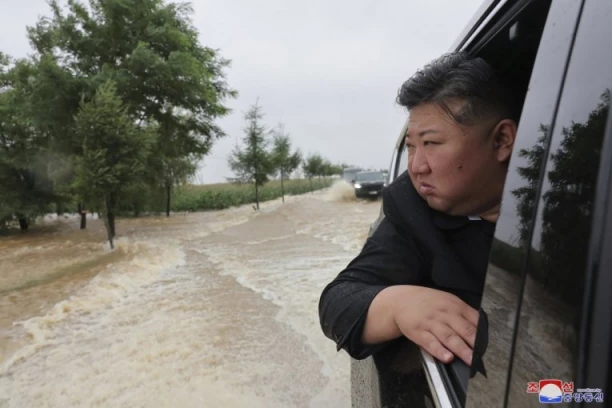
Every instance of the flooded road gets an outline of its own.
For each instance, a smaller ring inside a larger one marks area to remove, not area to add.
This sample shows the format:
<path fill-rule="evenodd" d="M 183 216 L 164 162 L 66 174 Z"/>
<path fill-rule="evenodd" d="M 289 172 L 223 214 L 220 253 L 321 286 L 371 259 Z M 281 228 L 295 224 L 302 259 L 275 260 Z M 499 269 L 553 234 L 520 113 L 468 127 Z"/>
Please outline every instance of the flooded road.
<path fill-rule="evenodd" d="M 354 201 L 336 187 L 326 191 L 262 204 L 262 211 L 254 212 L 250 206 L 221 211 L 162 217 L 119 220 L 115 252 L 108 249 L 100 221 L 90 219 L 87 231 L 78 231 L 78 219 L 48 221 L 44 229 L 20 236 L 0 239 L 0 407 L 67 407 L 76 406 L 191 407 L 349 407 L 349 358 L 344 352 L 336 353 L 334 344 L 323 336 L 318 323 L 317 300 L 324 286 L 356 255 L 380 209 L 380 201 Z"/>

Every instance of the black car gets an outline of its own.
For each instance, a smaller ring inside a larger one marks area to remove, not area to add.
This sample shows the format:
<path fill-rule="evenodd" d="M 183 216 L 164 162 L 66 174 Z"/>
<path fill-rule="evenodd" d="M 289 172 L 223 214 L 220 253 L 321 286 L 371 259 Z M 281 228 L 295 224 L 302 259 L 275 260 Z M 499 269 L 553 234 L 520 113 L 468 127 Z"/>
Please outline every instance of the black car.
<path fill-rule="evenodd" d="M 382 196 L 382 191 L 386 184 L 386 177 L 382 172 L 376 171 L 365 171 L 356 173 L 354 180 L 352 180 L 356 198 L 377 197 Z"/>
<path fill-rule="evenodd" d="M 479 323 L 477 338 L 481 338 L 480 356 L 484 364 L 483 372 L 474 373 L 459 360 L 445 366 L 407 341 L 361 361 L 351 360 L 352 407 L 537 407 L 561 398 L 563 406 L 611 406 L 612 390 L 612 125 L 610 109 L 610 93 L 612 83 L 612 0 L 498 0 L 485 2 L 450 51 L 464 51 L 487 60 L 510 85 L 521 92 L 523 103 L 517 137 L 505 185 L 501 215 L 496 227 L 481 307 L 488 317 Z M 404 143 L 405 125 L 395 145 L 389 176 L 391 181 L 406 170 L 408 160 Z M 372 225 L 372 233 L 380 219 Z"/>

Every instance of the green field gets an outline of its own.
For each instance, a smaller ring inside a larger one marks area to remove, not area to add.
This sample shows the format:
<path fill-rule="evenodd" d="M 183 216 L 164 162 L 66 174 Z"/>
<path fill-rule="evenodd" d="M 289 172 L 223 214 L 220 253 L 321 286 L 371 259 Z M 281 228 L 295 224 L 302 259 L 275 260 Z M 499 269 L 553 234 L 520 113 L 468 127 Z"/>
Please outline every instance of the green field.
<path fill-rule="evenodd" d="M 218 210 L 251 203 L 255 203 L 255 189 L 252 184 L 226 183 L 205 185 L 187 185 L 177 188 L 172 196 L 171 211 L 175 212 L 211 210 Z M 308 179 L 284 180 L 285 195 L 296 195 L 311 192 L 311 183 Z M 260 187 L 259 192 L 260 202 L 281 198 L 281 184 L 279 180 L 273 180 Z M 331 186 L 333 179 L 312 179 L 312 190 L 319 190 Z"/>

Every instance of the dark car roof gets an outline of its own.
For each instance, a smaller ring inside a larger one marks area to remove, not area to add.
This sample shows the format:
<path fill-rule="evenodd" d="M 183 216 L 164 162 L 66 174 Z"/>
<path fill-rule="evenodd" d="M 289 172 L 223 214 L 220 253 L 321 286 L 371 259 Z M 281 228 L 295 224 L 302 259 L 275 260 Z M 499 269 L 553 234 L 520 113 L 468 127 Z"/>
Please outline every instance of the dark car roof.
<path fill-rule="evenodd" d="M 384 174 L 380 171 L 360 171 L 362 172 L 358 172 L 357 175 L 366 174 L 379 174 L 383 175 Z"/>

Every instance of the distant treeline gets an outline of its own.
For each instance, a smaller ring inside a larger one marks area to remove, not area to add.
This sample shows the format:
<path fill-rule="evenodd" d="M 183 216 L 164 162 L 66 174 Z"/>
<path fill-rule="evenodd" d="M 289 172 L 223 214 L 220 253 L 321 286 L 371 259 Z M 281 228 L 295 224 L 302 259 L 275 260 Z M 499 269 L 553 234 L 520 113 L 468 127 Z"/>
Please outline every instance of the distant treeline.
<path fill-rule="evenodd" d="M 324 177 L 335 175 L 341 175 L 346 164 L 340 165 L 334 165 L 319 154 L 310 154 L 305 160 L 299 150 L 293 151 L 290 136 L 286 133 L 282 123 L 272 130 L 268 132 L 266 125 L 262 123 L 263 115 L 262 110 L 257 101 L 245 115 L 246 124 L 241 146 L 237 144 L 229 159 L 229 165 L 237 176 L 235 180 L 254 184 L 254 201 L 258 210 L 261 198 L 259 190 L 273 177 L 280 177 L 280 195 L 284 202 L 284 181 L 301 168 L 301 173 L 310 180 L 315 176 Z M 269 140 L 268 135 L 273 137 L 272 141 Z"/>
<path fill-rule="evenodd" d="M 172 205 L 172 212 L 188 212 L 210 210 L 219 210 L 256 202 L 255 193 L 252 184 L 224 183 L 209 185 L 187 185 L 176 188 Z M 285 180 L 284 185 L 284 195 L 295 195 L 307 193 L 329 187 L 334 179 L 326 178 L 310 180 L 302 179 Z M 261 202 L 281 198 L 283 193 L 281 189 L 280 180 L 274 180 L 265 184 L 259 191 L 259 198 Z M 160 212 L 164 209 L 159 206 L 143 208 L 143 212 Z"/>

